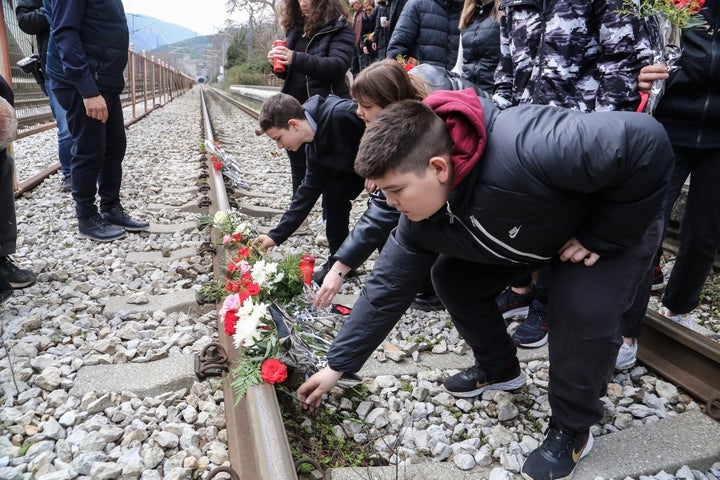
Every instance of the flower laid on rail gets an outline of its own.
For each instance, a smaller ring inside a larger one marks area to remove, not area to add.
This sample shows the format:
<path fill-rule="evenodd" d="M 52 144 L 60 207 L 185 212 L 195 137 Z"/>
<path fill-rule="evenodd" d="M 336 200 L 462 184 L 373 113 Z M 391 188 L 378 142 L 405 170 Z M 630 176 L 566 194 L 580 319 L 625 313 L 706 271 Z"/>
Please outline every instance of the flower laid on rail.
<path fill-rule="evenodd" d="M 280 332 L 272 312 L 281 315 L 280 309 L 291 302 L 297 302 L 304 290 L 309 255 L 287 254 L 280 257 L 271 257 L 256 250 L 251 242 L 256 235 L 244 215 L 235 210 L 216 212 L 213 217 L 200 217 L 200 225 L 209 225 L 221 235 L 226 265 L 223 276 L 225 297 L 218 313 L 226 335 L 231 336 L 238 355 L 236 366 L 231 373 L 232 383 L 237 402 L 244 396 L 250 386 L 265 382 L 273 384 L 287 379 L 287 369 L 279 359 L 285 353 Z M 284 331 L 282 336 L 287 337 L 288 332 Z"/>
<path fill-rule="evenodd" d="M 419 65 L 419 61 L 411 56 L 407 57 L 403 55 L 399 54 L 396 57 L 396 61 L 402 65 L 405 71 L 409 71 L 416 66 Z"/>

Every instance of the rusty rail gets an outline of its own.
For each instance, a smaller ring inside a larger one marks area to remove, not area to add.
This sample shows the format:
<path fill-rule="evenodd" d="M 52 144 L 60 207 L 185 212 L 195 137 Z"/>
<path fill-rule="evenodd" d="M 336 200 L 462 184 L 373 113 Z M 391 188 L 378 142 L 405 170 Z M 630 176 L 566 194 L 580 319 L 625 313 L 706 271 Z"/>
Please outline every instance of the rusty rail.
<path fill-rule="evenodd" d="M 677 384 L 691 395 L 705 404 L 706 414 L 720 421 L 720 343 L 711 340 L 696 332 L 674 322 L 654 311 L 648 310 L 644 320 L 643 331 L 638 350 L 638 359 L 649 368 L 669 380 Z"/>
<path fill-rule="evenodd" d="M 234 399 L 234 393 L 229 381 L 224 381 L 223 385 L 228 441 L 229 458 L 234 471 L 242 473 L 242 478 L 257 480 L 291 480 L 297 478 L 275 391 L 271 385 L 263 384 L 252 386 L 240 402 L 236 405 Z M 206 164 L 209 177 L 210 193 L 213 203 L 210 209 L 211 214 L 218 210 L 225 210 L 229 208 L 229 203 L 222 173 L 212 167 L 208 154 Z M 224 349 L 232 370 L 237 352 L 230 337 L 224 334 L 223 322 L 218 318 L 219 343 Z M 203 84 L 201 92 L 203 119 L 206 141 L 213 142 L 212 126 L 208 112 L 205 95 L 206 88 Z M 214 260 L 214 271 L 216 275 L 222 275 L 222 256 L 216 256 Z M 257 118 L 257 112 L 244 110 Z"/>

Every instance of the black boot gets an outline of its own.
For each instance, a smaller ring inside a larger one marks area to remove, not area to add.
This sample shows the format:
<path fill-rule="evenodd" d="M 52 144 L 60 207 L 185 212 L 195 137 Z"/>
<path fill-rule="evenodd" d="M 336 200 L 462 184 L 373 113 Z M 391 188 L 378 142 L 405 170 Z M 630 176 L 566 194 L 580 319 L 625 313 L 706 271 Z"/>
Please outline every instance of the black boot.
<path fill-rule="evenodd" d="M 0 279 L 3 279 L 0 283 L 0 290 L 6 291 L 5 283 L 9 284 L 10 290 L 15 289 L 21 289 L 30 286 L 36 282 L 36 275 L 31 271 L 26 269 L 22 269 L 15 265 L 9 256 L 4 256 L 0 258 Z"/>
<path fill-rule="evenodd" d="M 101 213 L 102 217 L 111 224 L 122 227 L 129 232 L 138 232 L 147 230 L 149 227 L 149 222 L 142 222 L 134 220 L 129 216 L 122 206 L 118 205 L 106 211 Z"/>
<path fill-rule="evenodd" d="M 80 235 L 98 242 L 108 242 L 125 237 L 127 233 L 124 228 L 113 225 L 103 218 L 99 213 L 95 213 L 91 218 L 82 218 L 78 219 L 78 223 Z"/>

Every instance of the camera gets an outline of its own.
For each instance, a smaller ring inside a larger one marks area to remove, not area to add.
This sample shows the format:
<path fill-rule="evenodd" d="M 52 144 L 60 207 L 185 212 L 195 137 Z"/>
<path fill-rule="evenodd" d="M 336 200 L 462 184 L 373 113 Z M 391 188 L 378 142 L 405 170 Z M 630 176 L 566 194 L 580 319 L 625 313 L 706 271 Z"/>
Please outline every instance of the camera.
<path fill-rule="evenodd" d="M 22 59 L 17 62 L 17 66 L 21 68 L 22 71 L 26 73 L 33 74 L 39 71 L 40 67 L 38 54 L 33 54 Z"/>

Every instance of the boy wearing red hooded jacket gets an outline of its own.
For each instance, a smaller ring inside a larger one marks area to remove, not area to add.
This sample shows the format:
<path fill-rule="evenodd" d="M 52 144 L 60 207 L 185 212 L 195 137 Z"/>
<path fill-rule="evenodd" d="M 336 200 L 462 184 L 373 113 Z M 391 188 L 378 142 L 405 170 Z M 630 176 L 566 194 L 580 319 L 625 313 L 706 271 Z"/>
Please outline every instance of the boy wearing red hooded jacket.
<path fill-rule="evenodd" d="M 495 299 L 509 281 L 549 263 L 560 298 L 551 301 L 549 402 L 553 413 L 544 443 L 529 455 L 521 472 L 528 479 L 570 478 L 579 459 L 593 447 L 589 428 L 603 417 L 602 402 L 619 347 L 618 322 L 632 300 L 652 254 L 638 244 L 661 207 L 673 158 L 668 138 L 661 125 L 651 117 L 628 112 L 601 112 L 585 114 L 560 108 L 532 105 L 515 107 L 502 112 L 470 90 L 434 92 L 424 102 L 404 101 L 386 107 L 366 129 L 354 166 L 359 175 L 372 180 L 403 215 L 385 245 L 358 300 L 327 354 L 328 365 L 299 387 L 297 394 L 310 407 L 319 405 L 322 395 L 330 390 L 344 372 L 356 373 L 408 308 L 426 272 L 432 268 L 433 283 L 460 334 L 473 351 L 476 365 L 445 379 L 444 390 L 458 397 L 474 397 L 486 390 L 511 390 L 525 385 L 525 378 Z"/>

